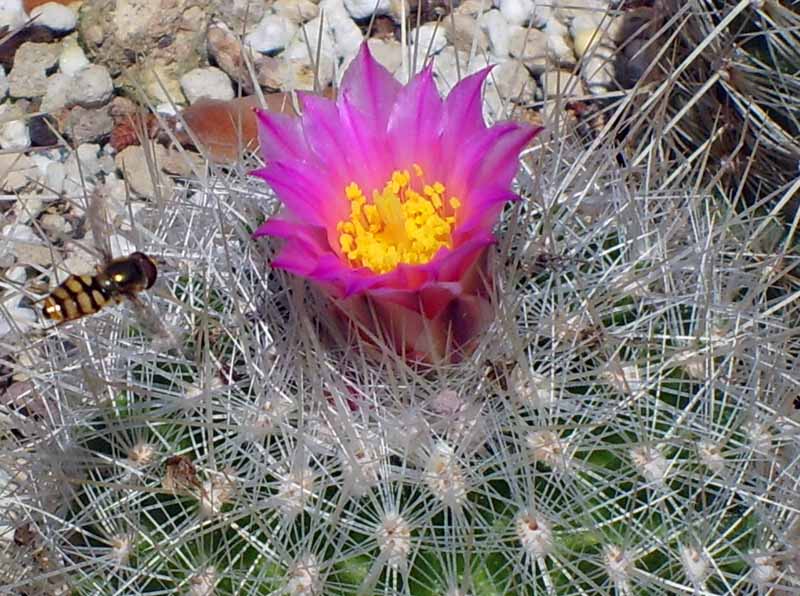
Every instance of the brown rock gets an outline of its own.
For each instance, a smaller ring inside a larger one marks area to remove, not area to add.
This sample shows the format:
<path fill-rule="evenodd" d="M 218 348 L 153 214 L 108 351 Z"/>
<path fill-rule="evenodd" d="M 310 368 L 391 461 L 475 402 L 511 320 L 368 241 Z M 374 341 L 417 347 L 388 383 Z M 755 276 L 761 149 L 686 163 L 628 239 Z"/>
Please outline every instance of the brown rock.
<path fill-rule="evenodd" d="M 178 134 L 178 139 L 185 144 L 195 146 L 206 154 L 213 161 L 221 163 L 231 163 L 239 159 L 244 150 L 255 150 L 258 144 L 257 120 L 253 109 L 261 105 L 255 95 L 228 101 L 202 99 L 182 112 L 181 116 L 185 124 L 185 129 Z M 265 95 L 268 111 L 293 114 L 291 98 L 288 94 L 279 93 Z"/>
<path fill-rule="evenodd" d="M 246 62 L 243 60 L 244 50 L 237 36 L 225 25 L 217 22 L 209 27 L 207 37 L 208 52 L 220 68 L 233 80 L 241 85 L 246 93 L 250 94 L 254 91 L 252 78 Z M 278 90 L 281 86 L 281 82 L 285 77 L 285 64 L 283 60 L 263 55 L 248 50 L 248 58 L 255 74 L 258 85 L 269 89 Z"/>
<path fill-rule="evenodd" d="M 52 2 L 66 6 L 74 3 L 77 0 L 23 0 L 22 4 L 26 13 L 30 14 L 33 9 L 37 7 L 45 4 L 49 2 Z"/>

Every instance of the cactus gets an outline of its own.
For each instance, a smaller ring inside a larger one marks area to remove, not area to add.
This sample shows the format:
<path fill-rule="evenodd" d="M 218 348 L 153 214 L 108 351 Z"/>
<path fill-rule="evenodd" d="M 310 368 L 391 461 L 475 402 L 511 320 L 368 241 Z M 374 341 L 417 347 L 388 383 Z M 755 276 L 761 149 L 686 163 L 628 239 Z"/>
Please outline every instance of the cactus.
<path fill-rule="evenodd" d="M 148 299 L 160 320 L 143 327 L 124 306 L 39 337 L 13 360 L 21 409 L 8 410 L 0 457 L 8 474 L 0 500 L 9 529 L 0 552 L 0 577 L 8 589 L 27 594 L 448 594 L 791 594 L 800 588 L 798 366 L 796 257 L 792 251 L 794 227 L 779 225 L 787 202 L 758 188 L 782 182 L 754 165 L 725 180 L 708 141 L 731 132 L 720 118 L 699 139 L 675 123 L 675 92 L 704 98 L 685 83 L 698 73 L 673 63 L 672 83 L 641 99 L 640 88 L 603 108 L 603 124 L 588 136 L 581 124 L 557 112 L 544 141 L 524 151 L 513 189 L 525 199 L 504 209 L 492 253 L 494 321 L 465 361 L 416 365 L 331 323 L 327 299 L 302 280 L 264 266 L 278 246 L 250 239 L 259 223 L 278 209 L 277 197 L 247 173 L 258 165 L 255 157 L 178 186 L 166 205 L 154 205 L 135 216 L 150 253 L 163 256 L 157 289 Z M 723 43 L 705 4 L 737 10 L 738 2 L 694 3 L 675 11 L 677 32 L 688 35 L 687 22 L 709 19 L 702 39 Z M 771 41 L 797 33 L 765 19 Z M 747 133 L 761 140 L 767 131 L 752 123 Z M 793 118 L 774 105 L 770 119 Z M 753 200 L 741 201 L 739 188 L 751 189 Z"/>

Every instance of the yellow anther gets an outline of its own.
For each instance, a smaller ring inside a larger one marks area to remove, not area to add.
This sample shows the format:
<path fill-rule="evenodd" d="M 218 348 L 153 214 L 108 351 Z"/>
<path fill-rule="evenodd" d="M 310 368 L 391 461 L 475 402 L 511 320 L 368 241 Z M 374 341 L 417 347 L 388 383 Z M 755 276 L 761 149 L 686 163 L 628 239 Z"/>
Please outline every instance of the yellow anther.
<path fill-rule="evenodd" d="M 456 217 L 442 213 L 446 191 L 444 184 L 437 181 L 431 185 L 425 184 L 422 167 L 415 163 L 410 167 L 417 179 L 412 185 L 412 173 L 407 169 L 392 172 L 382 189 L 373 189 L 371 193 L 372 200 L 368 202 L 360 187 L 353 181 L 345 187 L 345 194 L 351 205 L 349 218 L 336 224 L 341 252 L 353 266 L 368 268 L 377 273 L 385 273 L 394 269 L 399 263 L 418 264 L 429 262 L 442 247 L 452 247 L 452 234 Z M 459 200 L 452 196 L 447 202 L 455 211 L 460 205 Z"/>
<path fill-rule="evenodd" d="M 358 198 L 358 197 L 362 196 L 362 192 L 359 186 L 356 183 L 352 182 L 346 187 L 345 191 L 347 198 L 351 201 Z"/>

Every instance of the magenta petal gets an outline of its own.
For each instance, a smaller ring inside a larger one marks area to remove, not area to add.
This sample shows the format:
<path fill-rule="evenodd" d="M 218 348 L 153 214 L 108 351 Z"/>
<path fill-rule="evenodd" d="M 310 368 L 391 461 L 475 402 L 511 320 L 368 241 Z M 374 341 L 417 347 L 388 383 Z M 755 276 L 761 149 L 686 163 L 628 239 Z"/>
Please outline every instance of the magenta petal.
<path fill-rule="evenodd" d="M 504 122 L 495 125 L 473 137 L 464 141 L 462 149 L 453 155 L 454 162 L 450 170 L 450 186 L 463 188 L 459 192 L 463 195 L 465 190 L 487 185 L 510 186 L 519 166 L 519 152 L 543 129 L 522 123 Z"/>
<path fill-rule="evenodd" d="M 323 226 L 334 225 L 347 213 L 346 200 L 342 194 L 340 198 L 331 194 L 331 189 L 325 185 L 325 181 L 316 167 L 296 162 L 274 161 L 264 168 L 251 173 L 265 180 L 273 189 L 296 219 L 315 225 Z"/>
<path fill-rule="evenodd" d="M 307 152 L 307 147 L 299 118 L 270 112 L 255 108 L 258 124 L 259 138 L 261 154 L 266 162 L 283 159 L 303 159 Z"/>
<path fill-rule="evenodd" d="M 286 239 L 294 238 L 317 250 L 320 253 L 331 251 L 327 240 L 326 230 L 323 228 L 307 225 L 292 221 L 276 218 L 272 218 L 263 224 L 254 232 L 253 237 L 256 238 L 266 236 L 271 236 Z"/>
<path fill-rule="evenodd" d="M 275 269 L 281 269 L 302 277 L 307 277 L 310 271 L 316 263 L 315 254 L 310 252 L 302 246 L 294 246 L 290 241 L 284 248 L 276 258 L 271 262 L 271 266 Z"/>
<path fill-rule="evenodd" d="M 401 88 L 400 83 L 381 65 L 372 56 L 367 43 L 363 43 L 358 54 L 350 64 L 342 79 L 340 90 L 340 98 L 345 99 L 350 102 L 370 121 L 370 125 L 373 130 L 378 130 L 384 128 L 389 116 L 390 111 Z"/>
<path fill-rule="evenodd" d="M 486 233 L 472 238 L 459 247 L 448 252 L 437 259 L 437 266 L 436 275 L 437 281 L 446 282 L 459 281 L 463 276 L 465 271 L 472 266 L 480 254 L 486 247 L 495 242 L 494 236 L 490 233 Z"/>
<path fill-rule="evenodd" d="M 308 145 L 319 163 L 324 165 L 325 171 L 330 177 L 332 186 L 341 187 L 342 193 L 352 177 L 353 167 L 349 159 L 349 148 L 350 142 L 339 123 L 339 116 L 336 104 L 329 100 L 314 95 L 305 95 L 300 98 L 303 109 L 302 120 Z"/>
<path fill-rule="evenodd" d="M 507 188 L 493 185 L 474 191 L 469 197 L 469 201 L 465 201 L 462 211 L 459 216 L 458 223 L 453 234 L 454 245 L 459 245 L 478 235 L 485 234 L 491 231 L 506 202 L 520 200 L 519 196 Z"/>
<path fill-rule="evenodd" d="M 377 130 L 370 126 L 369 120 L 355 104 L 351 102 L 345 97 L 338 103 L 339 117 L 339 124 L 342 128 L 341 134 L 346 135 L 348 145 L 346 149 L 353 171 L 351 180 L 359 184 L 364 192 L 369 196 L 372 190 L 382 187 L 391 173 L 393 163 L 391 157 L 390 145 L 386 141 L 385 127 Z"/>
<path fill-rule="evenodd" d="M 435 169 L 435 164 L 439 164 L 439 139 L 445 118 L 442 100 L 434 83 L 432 66 L 428 66 L 406 86 L 399 93 L 394 107 L 389 118 L 387 133 L 393 147 L 394 164 L 398 167 L 408 167 L 413 163 L 424 164 L 424 169 Z M 439 172 L 432 174 L 438 178 Z"/>
<path fill-rule="evenodd" d="M 453 87 L 446 100 L 444 109 L 446 121 L 442 133 L 443 154 L 451 155 L 458 151 L 465 138 L 473 137 L 486 128 L 482 113 L 482 86 L 494 66 L 489 66 L 472 75 L 464 78 Z"/>

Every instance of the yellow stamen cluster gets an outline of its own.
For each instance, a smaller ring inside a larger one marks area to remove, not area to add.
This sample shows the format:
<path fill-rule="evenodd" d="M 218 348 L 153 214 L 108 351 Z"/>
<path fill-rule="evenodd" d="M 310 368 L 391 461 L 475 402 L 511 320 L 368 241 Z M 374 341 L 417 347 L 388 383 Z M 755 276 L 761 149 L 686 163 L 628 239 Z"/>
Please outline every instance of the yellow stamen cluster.
<path fill-rule="evenodd" d="M 421 264 L 429 262 L 441 247 L 452 247 L 452 233 L 455 223 L 455 213 L 461 202 L 455 197 L 446 198 L 446 187 L 440 182 L 425 184 L 423 169 L 417 164 L 413 164 L 414 180 L 408 170 L 395 170 L 381 191 L 373 190 L 371 203 L 367 200 L 359 186 L 352 181 L 345 189 L 345 194 L 350 204 L 350 218 L 337 223 L 341 250 L 351 264 L 357 267 L 366 267 L 379 274 L 391 271 L 400 263 Z"/>

